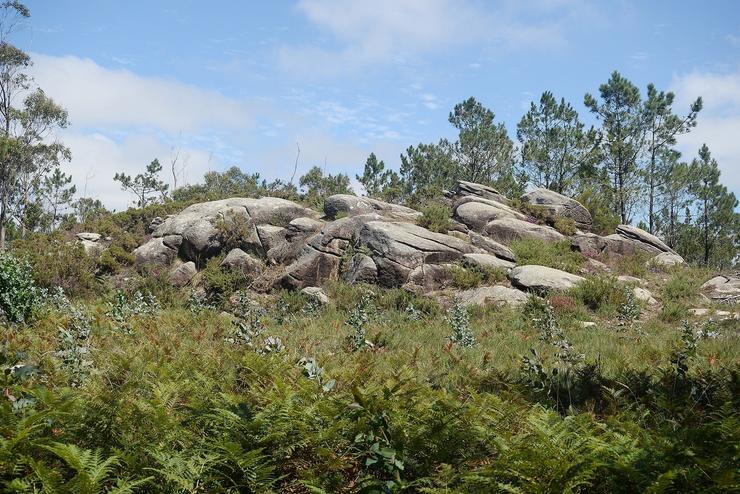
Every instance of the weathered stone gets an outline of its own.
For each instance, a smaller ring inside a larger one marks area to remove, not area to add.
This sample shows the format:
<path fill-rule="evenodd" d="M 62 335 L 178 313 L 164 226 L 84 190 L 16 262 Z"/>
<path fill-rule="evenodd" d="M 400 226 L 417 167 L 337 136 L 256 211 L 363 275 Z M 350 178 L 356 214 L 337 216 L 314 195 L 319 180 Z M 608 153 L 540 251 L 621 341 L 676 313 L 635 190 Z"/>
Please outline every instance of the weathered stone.
<path fill-rule="evenodd" d="M 527 238 L 536 239 L 551 242 L 558 241 L 566 238 L 556 230 L 550 227 L 539 225 L 525 221 L 512 218 L 504 218 L 489 222 L 485 227 L 485 231 L 488 236 L 494 240 L 503 244 L 508 245 L 515 241 Z"/>
<path fill-rule="evenodd" d="M 646 303 L 650 305 L 656 305 L 658 304 L 657 300 L 653 297 L 651 292 L 646 289 L 638 287 L 633 287 L 633 293 L 636 299 L 642 302 Z"/>
<path fill-rule="evenodd" d="M 243 247 L 264 252 L 255 225 L 268 224 L 284 227 L 293 219 L 315 215 L 312 211 L 297 204 L 283 199 L 271 197 L 263 197 L 258 199 L 246 198 L 233 198 L 190 205 L 178 214 L 168 218 L 155 229 L 153 236 L 158 237 L 173 235 L 179 235 L 182 240 L 179 253 L 183 258 L 199 262 L 218 254 L 222 248 L 223 236 L 218 224 L 224 222 L 236 229 L 242 229 L 240 241 Z"/>
<path fill-rule="evenodd" d="M 365 197 L 360 197 L 347 194 L 336 194 L 325 199 L 324 208 L 324 212 L 327 219 L 336 219 L 338 215 L 352 216 L 373 213 L 379 214 L 384 217 L 397 220 L 414 222 L 422 213 L 404 206 L 389 203 Z"/>
<path fill-rule="evenodd" d="M 164 243 L 164 238 L 152 238 L 147 242 L 134 250 L 133 253 L 135 257 L 135 263 L 138 267 L 142 267 L 146 265 L 161 266 L 169 266 L 177 256 L 177 251 Z"/>
<path fill-rule="evenodd" d="M 595 259 L 589 258 L 587 257 L 581 270 L 582 273 L 586 273 L 611 272 L 611 268 L 602 262 Z"/>
<path fill-rule="evenodd" d="M 233 271 L 238 271 L 251 276 L 255 276 L 260 274 L 264 271 L 265 267 L 264 263 L 260 260 L 250 255 L 239 248 L 235 248 L 230 251 L 220 264 L 220 267 L 226 269 Z"/>
<path fill-rule="evenodd" d="M 639 253 L 657 254 L 661 251 L 652 245 L 616 234 L 609 235 L 604 237 L 599 236 L 592 233 L 582 233 L 571 236 L 571 245 L 573 249 L 580 252 L 589 257 L 605 255 L 608 256 L 617 256 L 632 255 Z"/>
<path fill-rule="evenodd" d="M 419 266 L 410 271 L 406 283 L 402 286 L 410 291 L 417 293 L 426 293 L 450 287 L 453 283 L 452 272 L 453 264 L 428 264 Z"/>
<path fill-rule="evenodd" d="M 701 287 L 702 290 L 707 297 L 712 300 L 728 302 L 736 302 L 740 301 L 740 276 L 734 275 L 719 275 L 705 282 Z"/>
<path fill-rule="evenodd" d="M 493 200 L 501 203 L 508 204 L 509 200 L 494 188 L 480 184 L 459 180 L 457 184 L 455 192 L 456 196 L 462 196 L 471 195 Z"/>
<path fill-rule="evenodd" d="M 516 262 L 516 256 L 508 247 L 489 238 L 471 231 L 469 233 L 469 237 L 472 245 L 498 257 L 509 261 Z"/>
<path fill-rule="evenodd" d="M 454 210 L 454 217 L 471 229 L 479 231 L 483 229 L 490 221 L 503 218 L 509 218 L 524 219 L 524 216 L 514 211 L 509 207 L 494 201 L 480 202 L 481 201 L 470 200 L 459 204 Z"/>
<path fill-rule="evenodd" d="M 353 256 L 350 261 L 345 272 L 342 277 L 345 282 L 352 283 L 375 283 L 377 280 L 377 267 L 372 258 L 364 254 L 358 253 Z"/>
<path fill-rule="evenodd" d="M 647 262 L 653 266 L 666 267 L 670 267 L 678 265 L 682 265 L 686 264 L 685 260 L 679 255 L 674 253 L 668 252 L 662 252 Z"/>
<path fill-rule="evenodd" d="M 88 241 L 93 242 L 97 242 L 101 239 L 101 235 L 97 233 L 87 232 L 81 232 L 76 234 L 76 238 L 81 241 L 85 240 Z"/>
<path fill-rule="evenodd" d="M 629 225 L 619 225 L 616 229 L 616 234 L 628 239 L 637 241 L 651 246 L 659 251 L 675 253 L 673 250 L 657 237 L 639 228 Z"/>
<path fill-rule="evenodd" d="M 591 321 L 580 321 L 580 323 L 579 323 L 582 328 L 592 328 L 597 326 L 597 324 L 595 322 Z"/>
<path fill-rule="evenodd" d="M 197 272 L 196 266 L 194 262 L 191 261 L 183 263 L 171 270 L 169 275 L 170 281 L 174 286 L 179 287 L 185 286 L 190 282 Z"/>
<path fill-rule="evenodd" d="M 490 269 L 494 270 L 497 269 L 506 270 L 515 266 L 515 263 L 502 259 L 490 254 L 480 253 L 467 253 L 469 254 L 464 254 L 462 262 L 467 266 L 483 269 L 485 270 Z"/>
<path fill-rule="evenodd" d="M 572 219 L 579 229 L 590 230 L 592 226 L 592 218 L 590 212 L 579 202 L 571 198 L 545 188 L 538 188 L 523 195 L 521 199 L 534 205 L 543 207 L 553 214 Z"/>
<path fill-rule="evenodd" d="M 509 305 L 515 307 L 525 304 L 529 296 L 525 292 L 512 288 L 496 285 L 498 286 L 480 287 L 459 292 L 456 298 L 462 305 L 467 306 L 477 305 L 482 306 L 490 304 L 501 305 Z"/>
<path fill-rule="evenodd" d="M 322 227 L 324 223 L 316 219 L 307 217 L 301 217 L 290 221 L 287 228 L 290 233 L 288 234 L 312 234 L 318 232 Z"/>
<path fill-rule="evenodd" d="M 625 275 L 621 275 L 617 277 L 618 281 L 625 283 L 639 285 L 643 285 L 647 282 L 639 278 L 633 276 Z"/>
<path fill-rule="evenodd" d="M 301 289 L 301 292 L 311 298 L 324 305 L 329 304 L 330 300 L 328 296 L 322 288 L 312 286 Z"/>
<path fill-rule="evenodd" d="M 524 289 L 532 291 L 540 292 L 552 290 L 560 291 L 569 289 L 584 280 L 584 278 L 563 271 L 548 267 L 536 265 L 526 265 L 513 268 L 509 273 L 508 276 L 514 286 Z"/>
<path fill-rule="evenodd" d="M 720 320 L 735 319 L 740 319 L 740 313 L 733 312 L 721 310 L 717 310 L 705 308 L 695 308 L 690 310 L 691 314 L 698 317 L 710 317 L 714 319 Z"/>

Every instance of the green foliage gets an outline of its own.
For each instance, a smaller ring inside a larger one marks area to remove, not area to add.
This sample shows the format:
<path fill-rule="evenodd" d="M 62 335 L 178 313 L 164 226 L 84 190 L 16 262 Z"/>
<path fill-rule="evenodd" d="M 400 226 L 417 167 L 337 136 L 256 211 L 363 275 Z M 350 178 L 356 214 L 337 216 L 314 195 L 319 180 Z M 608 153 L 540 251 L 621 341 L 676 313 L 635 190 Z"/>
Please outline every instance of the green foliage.
<path fill-rule="evenodd" d="M 449 268 L 452 280 L 452 285 L 457 288 L 464 289 L 474 288 L 483 285 L 491 285 L 502 282 L 506 279 L 506 275 L 505 270 L 501 269 L 485 268 L 474 266 L 454 265 Z"/>
<path fill-rule="evenodd" d="M 671 300 L 665 300 L 660 310 L 659 315 L 660 320 L 667 323 L 673 323 L 678 322 L 687 318 L 689 313 L 688 308 L 684 303 Z"/>
<path fill-rule="evenodd" d="M 367 159 L 364 167 L 363 176 L 355 175 L 358 182 L 362 184 L 366 191 L 366 195 L 373 198 L 377 198 L 394 202 L 400 200 L 403 194 L 402 188 L 398 174 L 392 170 L 385 170 L 385 162 L 378 160 L 375 154 L 371 153 Z"/>
<path fill-rule="evenodd" d="M 169 185 L 160 180 L 159 175 L 162 170 L 162 166 L 156 158 L 146 168 L 145 172 L 133 177 L 122 172 L 116 173 L 113 179 L 121 184 L 122 190 L 131 192 L 136 197 L 136 205 L 140 208 L 144 208 L 149 204 L 157 200 L 157 194 L 163 202 Z"/>
<path fill-rule="evenodd" d="M 631 290 L 620 283 L 615 277 L 609 275 L 599 274 L 586 277 L 586 279 L 571 289 L 570 293 L 590 309 L 594 311 L 601 311 L 611 313 L 615 312 L 623 305 L 628 302 L 628 294 Z"/>
<path fill-rule="evenodd" d="M 7 253 L 0 253 L 0 317 L 11 324 L 23 323 L 29 321 L 40 302 L 40 292 L 34 280 L 30 264 L 26 261 Z"/>
<path fill-rule="evenodd" d="M 431 231 L 439 233 L 447 233 L 451 226 L 451 214 L 449 209 L 446 205 L 440 204 L 429 204 L 422 209 L 422 215 L 417 220 L 417 224 Z"/>
<path fill-rule="evenodd" d="M 201 276 L 201 285 L 206 292 L 209 303 L 219 306 L 223 305 L 233 293 L 248 286 L 249 282 L 244 273 L 239 270 L 224 270 L 219 266 L 223 259 L 221 256 L 209 259 L 206 264 L 204 269 L 198 274 Z"/>
<path fill-rule="evenodd" d="M 463 347 L 473 347 L 476 343 L 475 337 L 470 326 L 470 320 L 468 310 L 469 309 L 456 300 L 448 311 L 446 319 L 453 333 L 447 338 L 452 342 Z"/>
<path fill-rule="evenodd" d="M 43 234 L 33 234 L 24 239 L 20 239 L 13 242 L 12 251 L 15 256 L 28 260 L 33 270 L 33 276 L 39 286 L 48 289 L 60 287 L 70 296 L 85 296 L 94 293 L 98 285 L 95 279 L 96 261 L 85 253 L 83 247 L 60 232 L 49 235 Z"/>
<path fill-rule="evenodd" d="M 586 187 L 574 198 L 583 205 L 589 212 L 592 218 L 592 231 L 600 235 L 605 235 L 612 234 L 620 223 L 620 219 L 618 215 L 613 212 L 609 200 L 610 194 L 601 189 L 592 187 Z"/>
<path fill-rule="evenodd" d="M 558 102 L 551 92 L 544 91 L 537 106 L 533 101 L 530 108 L 517 125 L 517 137 L 522 146 L 522 164 L 534 185 L 552 190 L 561 194 L 569 195 L 575 190 L 579 179 L 590 167 L 594 166 L 599 158 L 598 135 L 594 127 L 584 132 L 584 124 L 580 122 L 577 111 L 563 99 Z"/>
<path fill-rule="evenodd" d="M 336 175 L 326 174 L 319 166 L 314 166 L 304 175 L 300 177 L 299 181 L 301 188 L 305 189 L 304 199 L 307 204 L 320 210 L 323 209 L 323 203 L 325 198 L 336 194 L 353 194 L 350 184 L 350 179 L 348 175 L 341 173 Z"/>
<path fill-rule="evenodd" d="M 663 288 L 663 301 L 680 301 L 689 302 L 699 294 L 699 290 L 702 280 L 701 278 L 697 277 L 695 272 L 688 270 L 676 270 L 669 278 L 666 282 Z"/>
<path fill-rule="evenodd" d="M 565 240 L 557 242 L 551 242 L 534 239 L 523 239 L 512 243 L 510 247 L 516 256 L 519 265 L 535 264 L 554 268 L 573 273 L 576 273 L 585 260 L 584 256 L 578 252 L 572 250 L 569 241 Z"/>

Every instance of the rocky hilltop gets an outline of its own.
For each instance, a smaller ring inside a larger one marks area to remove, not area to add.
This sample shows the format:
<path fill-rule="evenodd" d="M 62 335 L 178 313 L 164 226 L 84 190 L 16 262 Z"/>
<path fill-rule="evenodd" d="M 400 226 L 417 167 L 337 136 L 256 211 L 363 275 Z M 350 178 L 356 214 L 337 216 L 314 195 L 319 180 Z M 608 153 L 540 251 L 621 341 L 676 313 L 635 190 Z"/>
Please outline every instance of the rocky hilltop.
<path fill-rule="evenodd" d="M 451 215 L 446 231 L 432 231 L 419 225 L 422 213 L 407 207 L 369 198 L 349 195 L 333 195 L 325 199 L 323 214 L 291 201 L 274 197 L 234 198 L 195 204 L 168 218 L 156 218 L 150 226 L 151 238 L 133 251 L 138 269 L 164 269 L 175 286 L 198 285 L 198 273 L 212 257 L 222 256 L 221 269 L 239 270 L 253 281 L 253 290 L 266 291 L 274 288 L 303 289 L 320 286 L 329 280 L 375 284 L 385 287 L 401 287 L 419 293 L 455 297 L 467 304 L 499 303 L 522 304 L 527 293 L 569 289 L 581 282 L 586 273 L 610 270 L 601 260 L 642 253 L 652 265 L 665 267 L 684 264 L 684 260 L 660 239 L 634 226 L 620 224 L 611 235 L 601 236 L 591 232 L 592 219 L 588 210 L 575 200 L 546 189 L 536 189 L 513 201 L 488 186 L 462 181 L 446 195 Z M 587 261 L 577 274 L 545 266 L 521 264 L 509 245 L 525 238 L 548 242 L 569 242 L 571 249 L 584 255 Z M 506 274 L 495 283 L 466 290 L 456 290 L 451 279 L 456 266 Z M 710 299 L 737 300 L 740 295 L 740 280 L 733 275 L 711 279 L 703 288 Z M 106 247 L 96 234 L 84 233 L 77 236 L 88 251 L 98 253 Z M 649 291 L 635 287 L 637 297 L 648 303 L 657 303 Z M 543 217 L 565 222 L 572 227 L 567 232 L 553 227 Z M 639 281 L 619 278 L 640 285 Z"/>

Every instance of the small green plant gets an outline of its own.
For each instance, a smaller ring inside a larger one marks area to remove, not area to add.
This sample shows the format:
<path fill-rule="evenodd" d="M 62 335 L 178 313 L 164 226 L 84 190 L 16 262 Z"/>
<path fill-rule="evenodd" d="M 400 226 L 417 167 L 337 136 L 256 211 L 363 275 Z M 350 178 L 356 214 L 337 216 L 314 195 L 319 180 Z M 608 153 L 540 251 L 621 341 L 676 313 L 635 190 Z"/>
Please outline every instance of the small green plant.
<path fill-rule="evenodd" d="M 57 350 L 54 355 L 61 360 L 62 366 L 69 374 L 71 387 L 80 386 L 88 376 L 93 365 L 92 361 L 89 357 L 91 345 L 92 325 L 92 320 L 84 309 L 77 307 L 73 307 L 69 319 L 66 324 L 59 327 Z"/>
<path fill-rule="evenodd" d="M 441 204 L 430 204 L 422 209 L 422 215 L 417 220 L 417 224 L 431 231 L 441 233 L 447 233 L 451 226 L 451 216 L 449 208 L 445 205 Z"/>
<path fill-rule="evenodd" d="M 353 351 L 359 350 L 367 346 L 371 346 L 373 344 L 367 340 L 367 330 L 365 326 L 369 321 L 371 316 L 375 311 L 374 304 L 372 298 L 372 294 L 366 291 L 362 293 L 358 304 L 350 310 L 346 323 L 353 331 L 349 334 L 348 339 L 350 346 Z"/>
<path fill-rule="evenodd" d="M 505 270 L 501 269 L 464 266 L 459 264 L 448 267 L 452 280 L 452 285 L 457 288 L 464 289 L 474 288 L 483 285 L 491 285 L 502 282 L 506 279 L 506 275 Z"/>
<path fill-rule="evenodd" d="M 573 219 L 561 216 L 557 215 L 559 216 L 555 216 L 552 226 L 559 232 L 564 235 L 568 236 L 576 234 L 577 229 L 575 221 Z"/>
<path fill-rule="evenodd" d="M 10 323 L 16 324 L 26 322 L 30 320 L 41 301 L 41 292 L 35 283 L 31 266 L 27 261 L 19 259 L 9 253 L 0 253 L 0 316 Z"/>
<path fill-rule="evenodd" d="M 683 324 L 681 330 L 681 346 L 671 354 L 671 362 L 677 374 L 682 378 L 686 378 L 688 371 L 688 367 L 690 360 L 696 356 L 697 344 L 698 339 L 694 332 L 694 326 L 686 320 Z"/>
<path fill-rule="evenodd" d="M 676 302 L 681 301 L 686 302 L 698 295 L 701 278 L 699 278 L 689 271 L 685 270 L 674 271 L 664 286 L 663 291 L 663 297 L 664 301 L 671 301 Z"/>
<path fill-rule="evenodd" d="M 448 338 L 450 341 L 463 347 L 473 347 L 476 343 L 475 337 L 470 326 L 470 316 L 467 308 L 458 301 L 454 301 L 447 314 L 446 320 L 452 330 L 452 334 Z"/>
<path fill-rule="evenodd" d="M 571 289 L 571 294 L 589 308 L 594 311 L 613 312 L 617 310 L 625 301 L 625 288 L 615 277 L 608 275 L 598 274 L 596 275 L 588 276 L 585 280 Z"/>
<path fill-rule="evenodd" d="M 624 301 L 619 305 L 618 312 L 618 317 L 621 325 L 630 324 L 639 318 L 641 314 L 641 308 L 634 294 L 634 291 L 628 287 L 623 287 L 624 295 Z"/>
<path fill-rule="evenodd" d="M 686 319 L 688 315 L 688 308 L 684 303 L 675 301 L 667 300 L 663 304 L 659 313 L 659 319 L 664 322 L 673 323 Z"/>

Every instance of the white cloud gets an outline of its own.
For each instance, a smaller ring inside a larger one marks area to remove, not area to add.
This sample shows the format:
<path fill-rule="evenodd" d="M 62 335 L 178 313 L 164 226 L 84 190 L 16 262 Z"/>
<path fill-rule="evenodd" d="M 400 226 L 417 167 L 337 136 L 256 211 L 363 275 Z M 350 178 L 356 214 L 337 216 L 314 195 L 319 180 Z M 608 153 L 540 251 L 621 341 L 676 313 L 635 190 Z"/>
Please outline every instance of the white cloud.
<path fill-rule="evenodd" d="M 287 71 L 301 75 L 334 76 L 355 72 L 365 67 L 394 61 L 405 63 L 419 55 L 476 42 L 520 48 L 535 45 L 550 48 L 562 43 L 561 27 L 555 22 L 535 22 L 519 20 L 530 11 L 520 4 L 504 3 L 494 10 L 483 9 L 480 4 L 462 0 L 377 0 L 373 2 L 362 0 L 299 0 L 298 8 L 312 24 L 331 35 L 336 42 L 329 48 L 312 43 L 281 47 L 278 52 L 279 65 Z M 537 4 L 537 8 L 551 9 L 550 5 L 544 6 Z"/>
<path fill-rule="evenodd" d="M 697 127 L 688 134 L 681 136 L 678 147 L 688 161 L 696 156 L 699 148 L 703 143 L 707 144 L 720 165 L 722 182 L 737 194 L 740 193 L 740 70 L 733 73 L 721 74 L 697 72 L 674 77 L 670 88 L 676 95 L 675 108 L 685 113 L 693 100 L 700 96 L 703 98 L 704 108 L 699 114 Z"/>
<path fill-rule="evenodd" d="M 171 132 L 188 131 L 215 126 L 234 128 L 241 128 L 249 125 L 251 117 L 244 103 L 226 97 L 218 93 L 178 82 L 152 77 L 142 77 L 128 70 L 104 68 L 91 60 L 70 56 L 57 57 L 33 53 L 34 65 L 31 72 L 39 85 L 53 98 L 63 103 L 69 112 L 72 123 L 81 126 L 140 126 L 151 127 Z"/>

